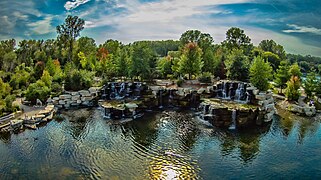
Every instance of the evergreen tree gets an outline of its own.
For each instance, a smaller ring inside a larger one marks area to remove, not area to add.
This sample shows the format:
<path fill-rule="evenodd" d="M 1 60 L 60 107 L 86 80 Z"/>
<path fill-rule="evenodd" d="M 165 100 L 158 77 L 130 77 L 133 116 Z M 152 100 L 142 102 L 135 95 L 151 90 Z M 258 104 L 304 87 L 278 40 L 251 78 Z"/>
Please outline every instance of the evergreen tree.
<path fill-rule="evenodd" d="M 299 89 L 301 85 L 300 80 L 301 79 L 297 76 L 292 76 L 290 80 L 287 82 L 286 95 L 287 99 L 291 101 L 296 101 L 298 100 L 300 96 L 300 92 Z"/>
<path fill-rule="evenodd" d="M 258 56 L 257 58 L 256 56 L 250 68 L 250 82 L 261 91 L 265 91 L 269 89 L 269 80 L 272 76 L 272 68 L 269 63 L 270 62 L 265 62 L 262 57 Z"/>
<path fill-rule="evenodd" d="M 290 72 L 291 76 L 296 76 L 300 79 L 302 75 L 300 68 L 298 64 L 299 63 L 293 63 L 295 64 L 291 65 L 289 72 Z"/>
<path fill-rule="evenodd" d="M 249 63 L 247 56 L 244 55 L 242 50 L 238 49 L 233 49 L 235 50 L 231 51 L 226 60 L 224 61 L 227 72 L 227 74 L 226 72 L 228 78 L 234 80 L 246 81 L 248 77 L 248 73 Z"/>
<path fill-rule="evenodd" d="M 308 74 L 306 79 L 303 83 L 303 85 L 305 92 L 309 98 L 312 98 L 313 93 L 316 92 L 318 84 L 318 81 L 316 77 L 316 73 L 312 72 L 311 72 L 309 73 Z"/>
<path fill-rule="evenodd" d="M 190 80 L 192 75 L 197 75 L 201 73 L 201 68 L 203 67 L 202 56 L 202 52 L 201 47 L 200 49 L 196 43 L 189 42 L 191 43 L 186 44 L 182 51 L 182 54 L 179 63 L 179 72 L 182 74 L 188 74 L 188 77 Z"/>
<path fill-rule="evenodd" d="M 291 75 L 289 71 L 290 68 L 289 63 L 288 61 L 281 61 L 279 68 L 278 70 L 277 68 L 277 71 L 275 75 L 275 83 L 277 88 L 278 86 L 281 90 L 281 94 L 282 93 L 282 89 L 286 88 L 286 84 L 289 79 L 290 79 Z"/>

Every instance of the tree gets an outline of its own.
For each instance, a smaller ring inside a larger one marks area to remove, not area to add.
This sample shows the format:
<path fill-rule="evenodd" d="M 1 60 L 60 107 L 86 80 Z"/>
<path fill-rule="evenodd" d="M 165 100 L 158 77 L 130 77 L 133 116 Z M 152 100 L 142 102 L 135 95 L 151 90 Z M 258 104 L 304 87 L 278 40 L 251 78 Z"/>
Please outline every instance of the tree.
<path fill-rule="evenodd" d="M 45 83 L 46 86 L 50 88 L 51 88 L 52 81 L 52 77 L 50 75 L 48 71 L 44 70 L 43 73 L 43 74 L 40 80 Z"/>
<path fill-rule="evenodd" d="M 153 78 L 150 76 L 151 72 L 151 68 L 150 61 L 153 59 L 154 55 L 153 51 L 152 51 L 146 43 L 144 43 L 138 42 L 140 43 L 135 43 L 132 47 L 131 63 L 130 70 L 131 77 L 137 76 L 135 77 L 138 77 L 139 76 L 144 79 L 148 79 Z"/>
<path fill-rule="evenodd" d="M 279 60 L 285 60 L 286 58 L 286 54 L 284 49 L 283 46 L 280 45 L 275 42 L 276 41 L 270 40 L 262 40 L 259 44 L 259 46 L 257 46 L 263 50 L 263 51 L 270 52 L 274 54 L 279 55 L 277 56 L 281 59 Z"/>
<path fill-rule="evenodd" d="M 210 34 L 204 33 L 198 30 L 188 30 L 181 35 L 180 40 L 181 44 L 184 46 L 189 43 L 197 43 L 198 46 L 203 50 L 204 50 L 208 47 L 212 45 L 214 41 Z"/>
<path fill-rule="evenodd" d="M 259 56 L 257 57 L 255 57 L 253 62 L 250 68 L 250 82 L 261 91 L 265 91 L 269 89 L 269 79 L 271 79 L 272 75 L 272 68 L 269 63 L 270 62 L 265 62 L 263 58 Z"/>
<path fill-rule="evenodd" d="M 47 86 L 46 85 L 43 81 L 39 80 L 37 82 L 29 85 L 27 90 L 25 96 L 27 100 L 33 102 L 31 103 L 35 104 L 37 99 L 39 99 L 43 102 L 45 102 L 49 96 L 51 91 L 49 87 Z"/>
<path fill-rule="evenodd" d="M 301 79 L 297 76 L 292 76 L 290 80 L 287 82 L 286 95 L 287 99 L 291 101 L 296 101 L 298 100 L 300 96 L 300 92 L 299 90 L 301 85 L 300 80 Z"/>
<path fill-rule="evenodd" d="M 192 75 L 197 75 L 201 73 L 202 65 L 203 67 L 202 56 L 202 52 L 201 47 L 200 49 L 196 43 L 189 42 L 191 43 L 186 44 L 184 48 L 182 50 L 182 54 L 180 58 L 179 65 L 179 72 L 182 74 L 188 74 L 188 77 L 190 80 Z"/>
<path fill-rule="evenodd" d="M 289 63 L 288 61 L 281 61 L 279 68 L 278 70 L 277 68 L 277 71 L 275 75 L 275 81 L 274 81 L 276 85 L 277 88 L 278 86 L 281 90 L 281 94 L 282 93 L 282 89 L 286 88 L 287 85 L 286 84 L 289 79 L 290 79 L 291 75 L 289 71 L 290 68 Z"/>
<path fill-rule="evenodd" d="M 263 54 L 263 58 L 268 60 L 268 62 L 270 62 L 273 69 L 275 71 L 277 70 L 280 64 L 280 59 L 278 55 L 271 52 L 264 52 Z"/>
<path fill-rule="evenodd" d="M 217 63 L 214 52 L 214 48 L 207 48 L 202 51 L 204 52 L 202 57 L 204 64 L 202 68 L 202 72 L 208 72 L 212 74 L 214 74 L 218 64 Z"/>
<path fill-rule="evenodd" d="M 158 60 L 157 67 L 158 71 L 159 71 L 165 79 L 167 77 L 167 75 L 172 74 L 172 57 L 168 56 L 163 58 L 162 58 Z"/>
<path fill-rule="evenodd" d="M 226 40 L 224 40 L 222 44 L 228 48 L 229 50 L 238 49 L 243 49 L 246 54 L 251 52 L 252 46 L 251 39 L 243 32 L 245 31 L 241 29 L 236 27 L 231 27 L 226 33 Z"/>
<path fill-rule="evenodd" d="M 227 72 L 227 74 L 226 72 L 228 78 L 234 80 L 246 81 L 248 77 L 249 62 L 247 57 L 244 55 L 242 50 L 238 49 L 233 49 L 235 50 L 231 51 L 227 57 L 228 58 L 224 61 Z"/>
<path fill-rule="evenodd" d="M 296 63 L 292 65 L 291 66 L 289 71 L 291 75 L 292 76 L 296 76 L 300 79 L 302 75 L 299 65 Z"/>
<path fill-rule="evenodd" d="M 317 67 L 319 75 L 321 75 L 321 65 L 320 63 Z"/>
<path fill-rule="evenodd" d="M 56 27 L 57 31 L 58 35 L 59 34 L 58 38 L 66 42 L 69 46 L 69 61 L 71 61 L 72 60 L 73 44 L 75 40 L 80 34 L 81 30 L 85 29 L 84 28 L 85 22 L 83 19 L 78 18 L 78 16 L 74 16 L 68 15 L 63 24 Z"/>
<path fill-rule="evenodd" d="M 310 98 L 314 97 L 312 96 L 314 92 L 316 92 L 318 84 L 318 81 L 316 77 L 316 73 L 315 72 L 311 72 L 309 73 L 308 74 L 306 79 L 303 83 L 303 85 L 305 92 L 309 98 Z"/>

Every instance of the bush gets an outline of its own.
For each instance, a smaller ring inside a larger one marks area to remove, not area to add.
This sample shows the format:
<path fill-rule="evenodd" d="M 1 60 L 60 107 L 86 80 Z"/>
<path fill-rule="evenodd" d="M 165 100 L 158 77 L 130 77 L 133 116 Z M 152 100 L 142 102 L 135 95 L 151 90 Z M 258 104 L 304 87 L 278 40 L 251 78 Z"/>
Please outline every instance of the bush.
<path fill-rule="evenodd" d="M 176 82 L 178 87 L 181 87 L 184 82 L 184 80 L 182 79 L 178 79 L 177 82 Z"/>
<path fill-rule="evenodd" d="M 299 98 L 301 94 L 300 93 L 299 89 L 301 85 L 300 80 L 298 76 L 292 76 L 290 80 L 287 82 L 286 95 L 287 99 L 291 101 L 297 101 Z"/>
<path fill-rule="evenodd" d="M 47 86 L 46 85 L 43 81 L 39 80 L 37 82 L 30 85 L 27 90 L 25 95 L 26 99 L 27 100 L 32 102 L 32 104 L 35 104 L 37 99 L 39 99 L 43 102 L 45 102 L 49 96 L 51 91 L 49 87 Z"/>
<path fill-rule="evenodd" d="M 269 62 L 265 62 L 264 59 L 259 56 L 257 57 L 255 57 L 253 62 L 250 68 L 250 82 L 261 91 L 265 91 L 269 89 L 270 87 L 269 80 L 272 76 L 272 67 L 271 67 Z"/>
<path fill-rule="evenodd" d="M 94 76 L 94 72 L 92 72 L 85 70 L 72 70 L 72 71 L 66 74 L 65 85 L 65 89 L 67 90 L 76 91 L 90 88 L 92 85 Z"/>
<path fill-rule="evenodd" d="M 212 81 L 211 77 L 212 77 L 211 73 L 207 72 L 205 72 L 198 77 L 199 82 L 204 83 L 211 83 Z"/>
<path fill-rule="evenodd" d="M 53 82 L 51 87 L 52 93 L 52 95 L 57 96 L 61 94 L 63 90 L 61 85 L 59 83 Z"/>

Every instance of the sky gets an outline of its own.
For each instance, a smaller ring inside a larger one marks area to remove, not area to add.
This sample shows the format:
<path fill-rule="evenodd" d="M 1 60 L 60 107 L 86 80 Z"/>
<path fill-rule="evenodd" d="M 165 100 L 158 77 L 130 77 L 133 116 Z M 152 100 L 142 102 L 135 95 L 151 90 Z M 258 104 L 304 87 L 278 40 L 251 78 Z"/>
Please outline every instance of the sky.
<path fill-rule="evenodd" d="M 179 39 L 180 35 L 187 30 L 197 29 L 205 33 L 209 33 L 214 37 L 215 43 L 220 43 L 224 40 L 226 31 L 231 27 L 238 27 L 245 30 L 245 32 L 256 46 L 261 40 L 268 39 L 272 39 L 283 46 L 288 53 L 317 56 L 321 56 L 321 0 L 68 0 L 0 0 L 0 40 L 14 38 L 18 41 L 25 39 L 51 39 L 57 37 L 56 26 L 62 24 L 67 15 L 75 15 L 85 20 L 85 29 L 81 32 L 81 36 L 86 36 L 94 38 L 97 44 L 103 43 L 108 39 L 116 39 L 126 44 L 140 40 L 156 40 Z"/>

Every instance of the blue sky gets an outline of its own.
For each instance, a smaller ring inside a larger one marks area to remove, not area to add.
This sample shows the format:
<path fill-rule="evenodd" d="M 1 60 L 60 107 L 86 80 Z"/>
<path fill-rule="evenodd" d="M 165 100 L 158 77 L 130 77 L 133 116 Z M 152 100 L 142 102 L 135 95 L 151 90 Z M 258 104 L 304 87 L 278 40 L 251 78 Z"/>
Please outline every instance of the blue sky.
<path fill-rule="evenodd" d="M 244 29 L 246 34 L 251 37 L 252 41 L 257 44 L 264 39 L 273 39 L 278 43 L 284 46 L 287 52 L 304 55 L 309 54 L 321 57 L 321 1 L 317 0 L 72 0 L 68 1 L 58 0 L 33 0 L 29 1 L 21 0 L 0 0 L 0 39 L 5 39 L 14 38 L 18 40 L 25 39 L 41 39 L 56 38 L 56 26 L 62 23 L 67 15 L 77 15 L 86 21 L 85 29 L 80 35 L 85 36 L 93 37 L 98 44 L 103 42 L 108 39 L 117 39 L 124 43 L 128 43 L 139 40 L 179 39 L 180 35 L 188 29 L 197 29 L 210 34 L 214 37 L 215 43 L 219 43 L 225 39 L 225 33 L 229 27 L 235 26 Z"/>

